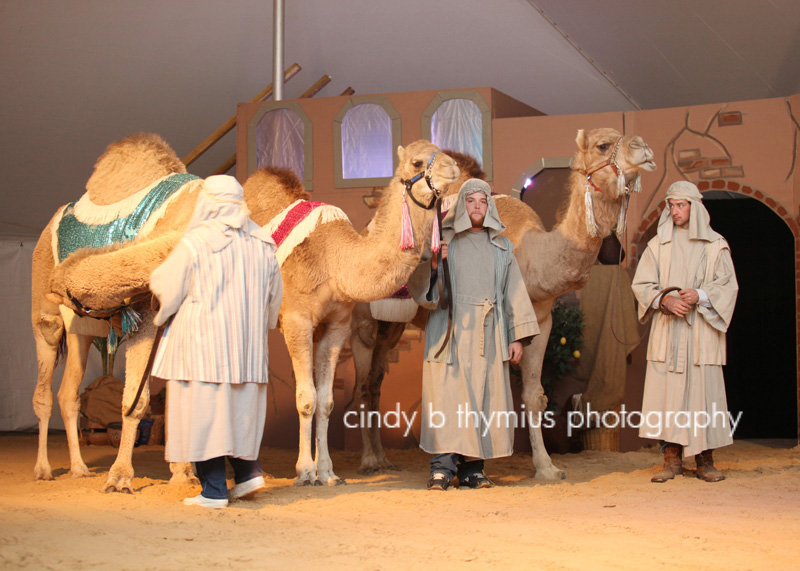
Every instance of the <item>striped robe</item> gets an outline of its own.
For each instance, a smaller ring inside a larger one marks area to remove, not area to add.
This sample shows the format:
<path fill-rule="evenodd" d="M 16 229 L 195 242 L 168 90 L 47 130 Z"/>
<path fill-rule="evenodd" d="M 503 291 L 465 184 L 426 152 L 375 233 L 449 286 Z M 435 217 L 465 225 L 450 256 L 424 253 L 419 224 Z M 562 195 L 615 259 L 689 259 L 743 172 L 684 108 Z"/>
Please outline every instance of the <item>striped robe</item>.
<path fill-rule="evenodd" d="M 168 380 L 167 440 L 166 459 L 172 462 L 200 461 L 221 456 L 256 459 L 260 447 L 266 412 L 266 384 L 268 380 L 267 330 L 276 326 L 282 294 L 282 281 L 272 245 L 241 229 L 229 229 L 226 233 L 232 240 L 218 251 L 201 239 L 203 229 L 188 232 L 166 260 L 151 275 L 151 288 L 162 305 L 155 322 L 159 324 L 174 314 L 173 319 L 166 327 L 154 361 L 153 374 Z"/>

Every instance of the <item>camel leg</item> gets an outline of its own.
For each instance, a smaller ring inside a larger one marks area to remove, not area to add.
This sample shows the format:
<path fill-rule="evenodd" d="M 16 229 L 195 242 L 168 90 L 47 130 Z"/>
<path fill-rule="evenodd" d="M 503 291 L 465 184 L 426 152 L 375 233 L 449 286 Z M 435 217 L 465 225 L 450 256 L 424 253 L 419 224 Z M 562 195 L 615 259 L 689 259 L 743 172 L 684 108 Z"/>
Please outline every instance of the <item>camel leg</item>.
<path fill-rule="evenodd" d="M 552 318 L 549 311 L 544 318 L 539 321 L 540 334 L 535 337 L 530 345 L 524 349 L 520 366 L 523 380 L 522 397 L 526 412 L 531 413 L 534 419 L 528 423 L 529 434 L 532 450 L 532 459 L 535 470 L 535 478 L 554 480 L 567 478 L 565 472 L 553 464 L 545 448 L 541 431 L 541 426 L 544 412 L 547 406 L 547 399 L 541 383 L 541 376 L 542 364 L 547 343 L 552 325 Z"/>
<path fill-rule="evenodd" d="M 39 422 L 39 434 L 37 459 L 34 469 L 34 476 L 36 480 L 52 480 L 52 472 L 47 453 L 47 445 L 49 425 L 49 419 L 52 412 L 53 397 L 52 392 L 52 384 L 58 345 L 64 332 L 63 323 L 59 317 L 50 316 L 33 323 L 38 365 L 38 379 L 33 398 L 33 407 Z"/>
<path fill-rule="evenodd" d="M 122 403 L 123 419 L 122 435 L 116 459 L 110 469 L 104 490 L 108 493 L 114 491 L 129 493 L 133 493 L 132 481 L 134 476 L 134 470 L 132 464 L 132 455 L 139 421 L 143 416 L 149 402 L 149 380 L 145 381 L 141 396 L 135 408 L 129 416 L 125 416 L 125 412 L 129 409 L 134 399 L 147 363 L 153 343 L 155 334 L 155 326 L 152 322 L 152 313 L 147 311 L 142 314 L 142 323 L 139 329 L 126 343 L 126 371 Z"/>
<path fill-rule="evenodd" d="M 173 462 L 169 464 L 171 475 L 169 482 L 170 485 L 177 485 L 188 484 L 199 485 L 201 481 L 195 476 L 192 464 L 191 462 Z M 167 402 L 169 402 L 169 389 L 167 389 Z M 169 406 L 167 406 L 165 415 L 168 415 Z M 169 437 L 166 433 L 164 437 Z"/>
<path fill-rule="evenodd" d="M 67 356 L 65 369 L 58 395 L 58 399 L 63 421 L 65 426 L 71 464 L 70 468 L 73 479 L 92 475 L 81 457 L 78 432 L 78 420 L 80 408 L 79 389 L 85 373 L 86 365 L 93 338 L 87 335 L 67 334 Z"/>
<path fill-rule="evenodd" d="M 360 320 L 357 334 L 351 335 L 351 347 L 353 354 L 356 378 L 353 395 L 353 401 L 359 418 L 362 441 L 362 457 L 358 472 L 362 474 L 371 474 L 384 469 L 396 470 L 397 468 L 387 458 L 380 439 L 380 423 L 375 420 L 375 412 L 380 413 L 380 389 L 383 378 L 388 367 L 388 353 L 397 343 L 405 328 L 405 323 L 379 322 L 371 318 Z"/>
<path fill-rule="evenodd" d="M 316 456 L 315 460 L 319 482 L 331 486 L 347 483 L 335 475 L 328 447 L 328 434 L 329 418 L 334 406 L 333 391 L 333 383 L 336 366 L 341 350 L 351 331 L 348 310 L 346 319 L 333 323 L 328 324 L 318 344 L 315 362 L 317 402 L 316 415 Z"/>
<path fill-rule="evenodd" d="M 358 415 L 362 444 L 362 453 L 361 462 L 358 472 L 362 474 L 370 474 L 379 470 L 379 465 L 372 444 L 372 440 L 367 420 L 369 419 L 367 412 L 369 408 L 369 384 L 375 339 L 376 322 L 370 319 L 369 323 L 362 322 L 357 333 L 351 336 L 351 348 L 353 355 L 355 374 L 355 381 L 353 393 L 353 404 Z"/>
<path fill-rule="evenodd" d="M 317 395 L 313 379 L 313 325 L 310 318 L 305 319 L 298 314 L 281 314 L 282 330 L 290 356 L 295 377 L 296 389 L 296 406 L 299 417 L 299 449 L 296 467 L 297 477 L 294 482 L 294 486 L 305 486 L 318 484 L 315 465 L 311 452 L 311 432 L 313 419 L 316 408 Z"/>
<path fill-rule="evenodd" d="M 380 413 L 380 402 L 382 382 L 388 370 L 388 359 L 390 351 L 395 348 L 405 330 L 406 324 L 397 322 L 379 322 L 377 341 L 373 356 L 372 364 L 369 379 L 369 410 Z M 369 428 L 369 436 L 376 459 L 378 469 L 398 470 L 398 468 L 389 461 L 382 445 L 379 424 L 374 423 Z"/>

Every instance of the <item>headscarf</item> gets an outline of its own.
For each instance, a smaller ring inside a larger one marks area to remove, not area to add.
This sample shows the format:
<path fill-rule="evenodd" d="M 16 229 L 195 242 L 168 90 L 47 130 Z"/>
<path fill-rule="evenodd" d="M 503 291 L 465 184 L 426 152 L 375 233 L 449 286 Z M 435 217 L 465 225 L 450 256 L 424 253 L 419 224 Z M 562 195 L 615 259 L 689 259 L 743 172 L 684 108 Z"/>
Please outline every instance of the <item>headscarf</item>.
<path fill-rule="evenodd" d="M 684 199 L 690 203 L 690 215 L 688 224 L 689 238 L 693 240 L 713 241 L 722 237 L 710 227 L 710 215 L 702 203 L 702 196 L 696 185 L 687 181 L 679 181 L 672 184 L 667 190 L 666 199 Z M 657 233 L 661 243 L 666 243 L 672 240 L 674 225 L 668 203 L 659 220 Z"/>
<path fill-rule="evenodd" d="M 470 179 L 461 185 L 456 203 L 448 212 L 442 223 L 444 241 L 449 241 L 453 235 L 472 229 L 472 224 L 466 206 L 466 197 L 478 191 L 487 197 L 487 212 L 482 226 L 488 230 L 491 241 L 505 249 L 503 242 L 495 239 L 505 231 L 506 227 L 501 221 L 494 201 L 491 195 L 491 189 L 488 183 L 480 179 Z"/>
<path fill-rule="evenodd" d="M 192 218 L 187 228 L 187 232 L 193 232 L 210 246 L 213 251 L 219 251 L 229 244 L 232 239 L 234 230 L 240 229 L 264 241 L 271 242 L 269 238 L 260 236 L 254 233 L 260 228 L 249 217 L 250 212 L 244 200 L 242 187 L 235 178 L 227 175 L 215 175 L 207 178 L 201 188 Z"/>

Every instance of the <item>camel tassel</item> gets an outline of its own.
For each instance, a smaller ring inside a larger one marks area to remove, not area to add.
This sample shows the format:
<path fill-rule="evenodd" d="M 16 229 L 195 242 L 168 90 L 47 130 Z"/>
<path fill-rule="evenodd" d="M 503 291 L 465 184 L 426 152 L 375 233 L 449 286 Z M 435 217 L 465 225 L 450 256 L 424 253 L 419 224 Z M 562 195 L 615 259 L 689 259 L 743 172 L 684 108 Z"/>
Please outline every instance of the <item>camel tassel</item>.
<path fill-rule="evenodd" d="M 620 172 L 617 178 L 617 197 L 625 196 L 626 192 L 626 181 L 624 173 Z"/>
<path fill-rule="evenodd" d="M 627 194 L 621 203 L 618 220 L 616 228 L 616 235 L 621 241 L 624 233 L 626 222 L 626 216 L 629 198 Z"/>
<path fill-rule="evenodd" d="M 401 233 L 400 240 L 400 246 L 401 250 L 405 250 L 413 248 L 415 246 L 413 233 L 408 204 L 405 198 L 405 190 L 403 194 Z"/>
<path fill-rule="evenodd" d="M 592 192 L 587 186 L 585 196 L 586 218 L 587 230 L 590 235 L 594 237 L 598 236 L 598 230 L 594 215 Z"/>
<path fill-rule="evenodd" d="M 634 181 L 632 188 L 632 192 L 636 193 L 640 193 L 642 189 L 641 182 L 641 174 L 637 173 L 636 179 Z"/>
<path fill-rule="evenodd" d="M 435 220 L 432 227 L 431 244 L 431 252 L 436 253 L 440 252 L 441 246 L 441 242 L 439 230 L 438 225 Z"/>
<path fill-rule="evenodd" d="M 107 338 L 107 351 L 109 355 L 115 355 L 117 350 L 118 342 L 118 338 L 115 330 L 110 320 L 109 321 L 109 332 Z"/>

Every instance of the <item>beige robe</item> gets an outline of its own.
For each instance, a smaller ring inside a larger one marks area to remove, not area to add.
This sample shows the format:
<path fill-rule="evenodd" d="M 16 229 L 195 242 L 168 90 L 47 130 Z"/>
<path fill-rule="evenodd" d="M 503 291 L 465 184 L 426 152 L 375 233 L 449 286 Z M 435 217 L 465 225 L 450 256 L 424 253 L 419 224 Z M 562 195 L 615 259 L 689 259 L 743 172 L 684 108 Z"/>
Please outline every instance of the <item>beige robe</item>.
<path fill-rule="evenodd" d="M 595 411 L 619 410 L 624 397 L 627 368 L 626 358 L 638 344 L 639 335 L 635 300 L 630 286 L 631 279 L 626 269 L 618 265 L 607 265 L 597 264 L 591 268 L 590 279 L 580 292 L 581 300 L 580 307 L 584 314 L 583 342 L 575 374 L 578 379 L 588 379 L 588 385 L 581 402 Z"/>
<path fill-rule="evenodd" d="M 642 422 L 639 432 L 640 437 L 659 439 L 684 446 L 684 455 L 689 456 L 732 443 L 722 368 L 726 361 L 725 334 L 732 318 L 738 287 L 728 244 L 721 236 L 710 230 L 709 239 L 690 239 L 690 231 L 676 227 L 669 238 L 666 229 L 651 240 L 637 268 L 631 288 L 639 304 L 639 319 L 643 323 L 652 318 L 647 355 L 647 368 L 642 408 Z M 697 303 L 685 318 L 662 314 L 654 304 L 662 290 L 671 286 L 705 291 L 711 307 Z"/>
<path fill-rule="evenodd" d="M 427 323 L 425 345 L 426 358 L 423 365 L 422 420 L 420 448 L 430 453 L 458 453 L 466 456 L 486 459 L 512 455 L 514 428 L 522 422 L 513 406 L 509 377 L 508 344 L 516 340 L 528 344 L 533 335 L 538 334 L 538 324 L 518 266 L 507 240 L 500 235 L 495 239 L 502 240 L 507 249 L 497 248 L 486 231 L 476 232 L 464 231 L 450 238 L 448 258 L 450 262 L 453 291 L 453 321 L 452 336 L 439 357 L 434 356 L 444 339 L 447 311 L 438 307 L 438 295 L 436 282 L 417 299 L 425 306 L 433 310 Z M 428 284 L 430 263 L 425 262 L 420 271 Z"/>

